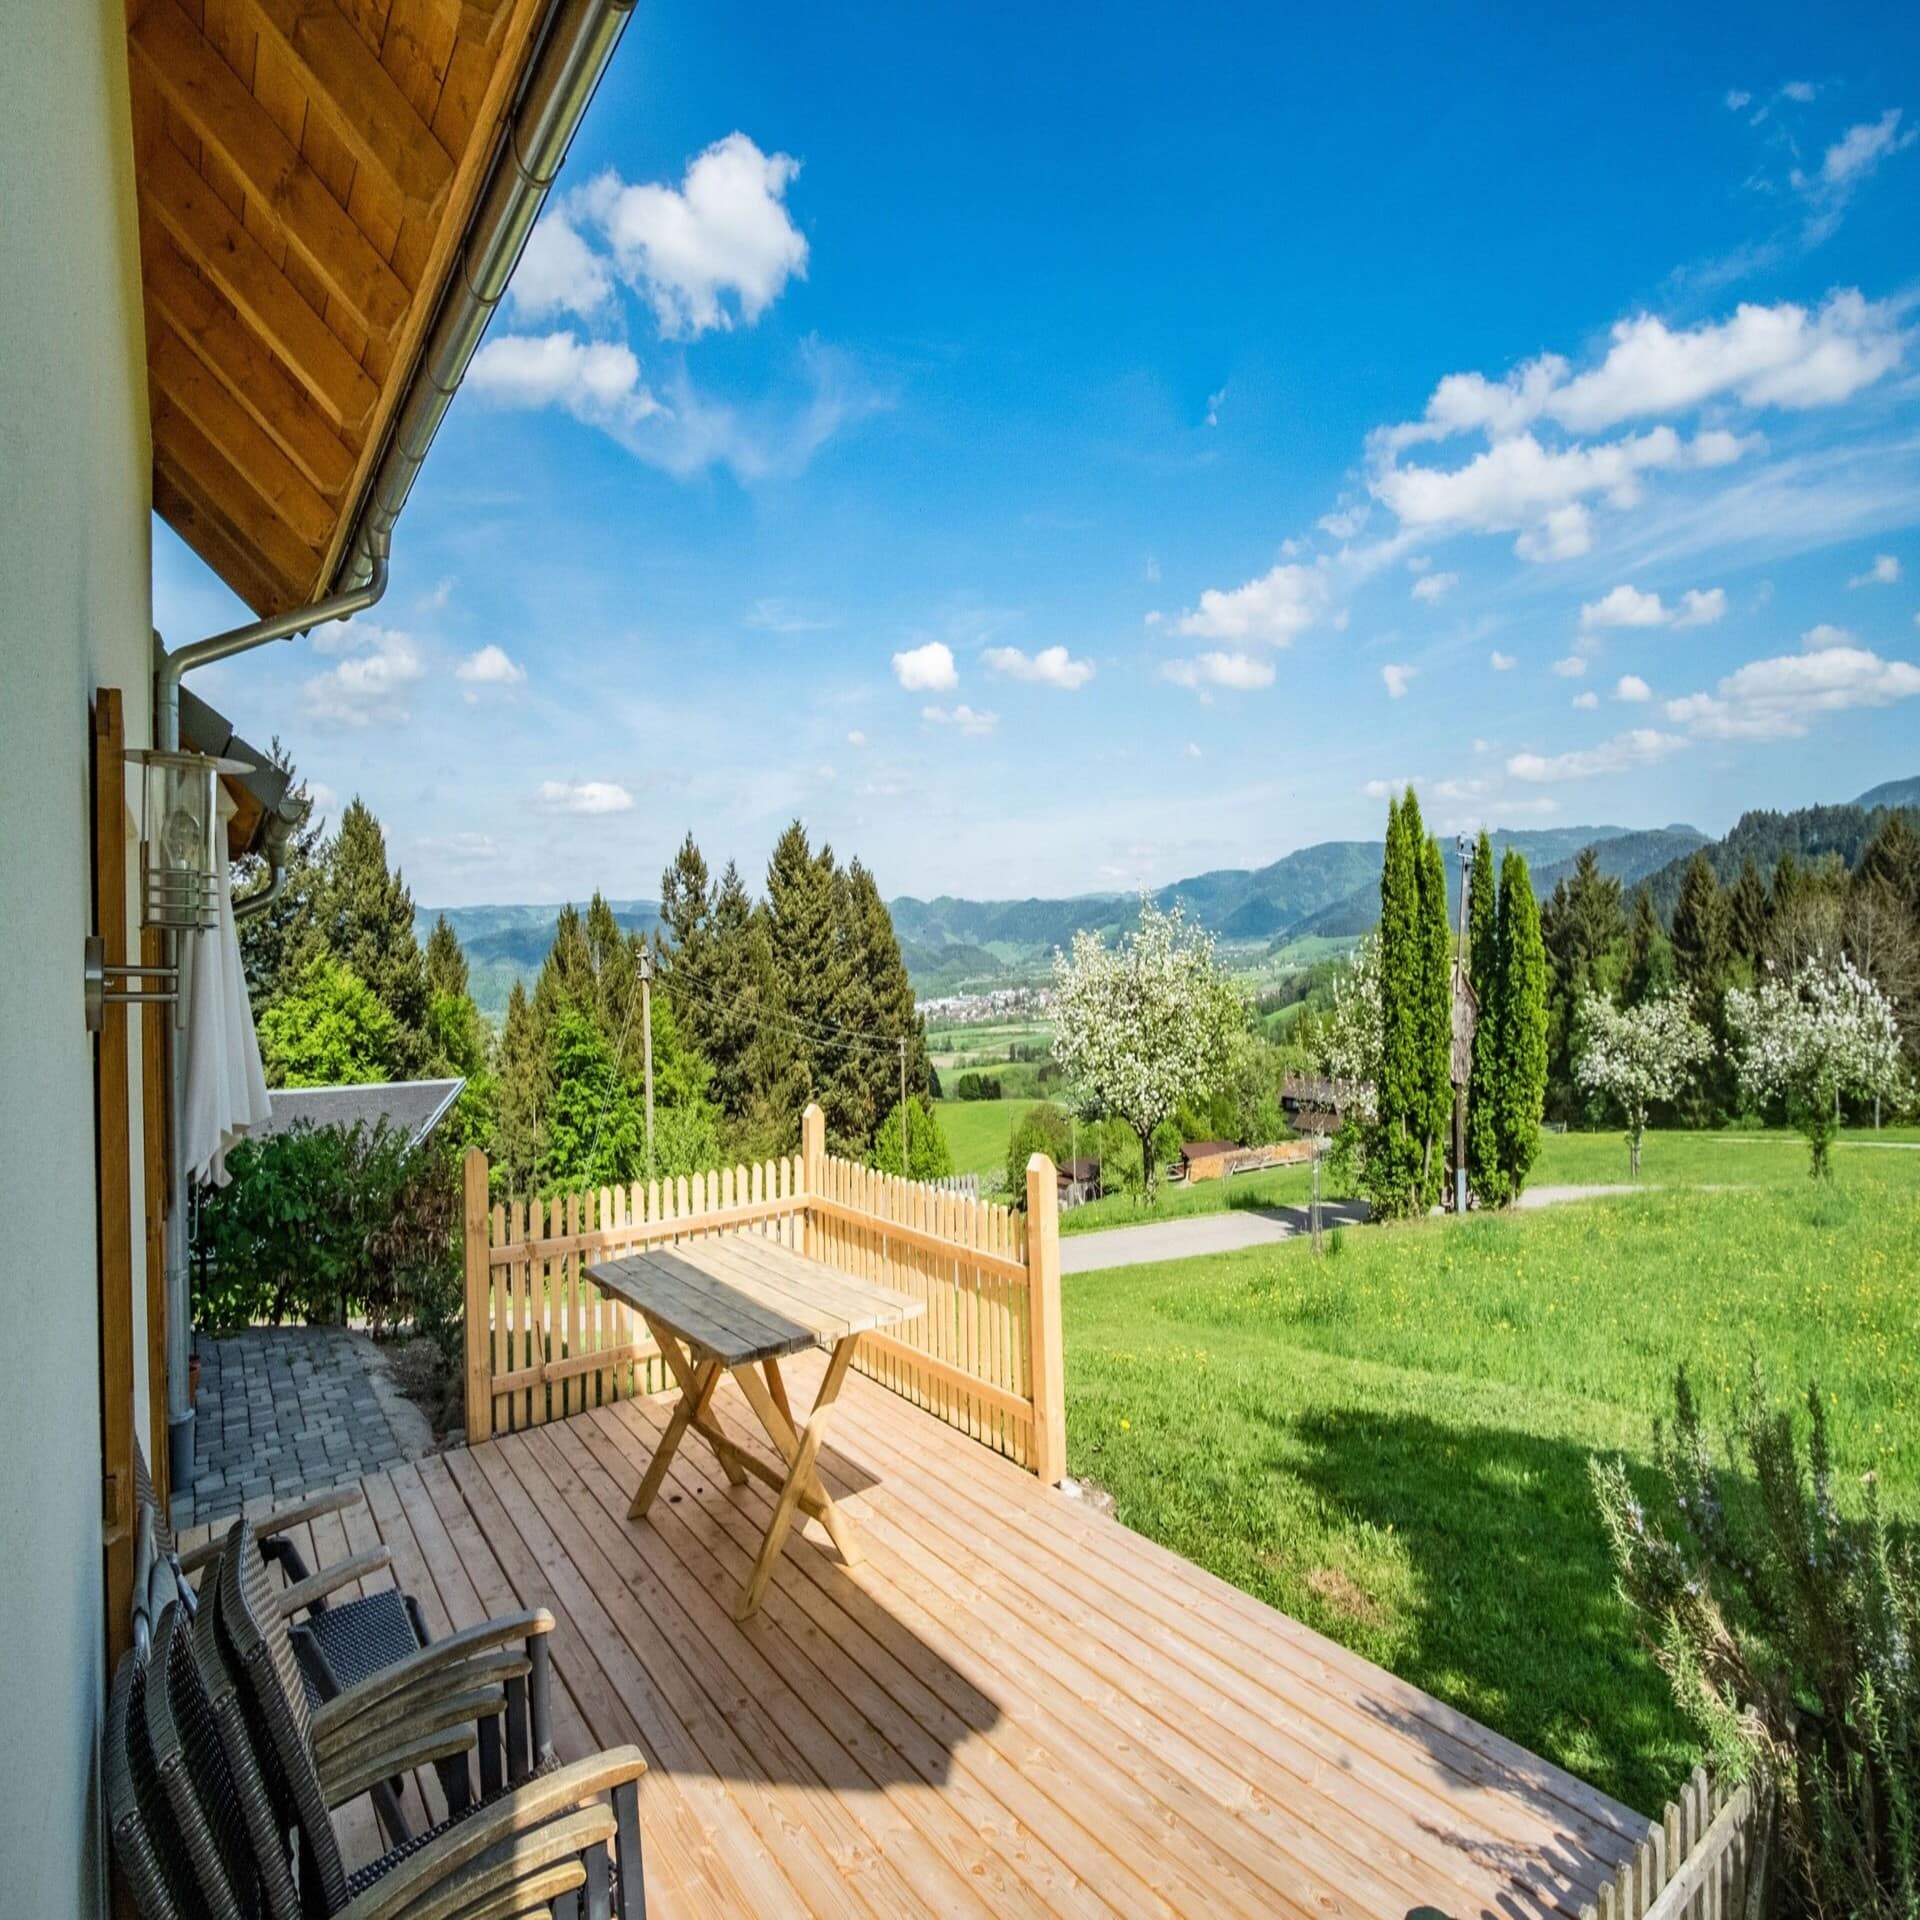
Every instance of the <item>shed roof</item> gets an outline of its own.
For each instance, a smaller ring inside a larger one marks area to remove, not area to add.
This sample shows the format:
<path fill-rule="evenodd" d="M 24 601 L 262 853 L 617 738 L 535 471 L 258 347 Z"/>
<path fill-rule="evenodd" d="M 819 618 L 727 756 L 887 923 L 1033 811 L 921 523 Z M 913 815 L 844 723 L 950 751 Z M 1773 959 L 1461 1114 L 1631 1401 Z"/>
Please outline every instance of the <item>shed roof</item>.
<path fill-rule="evenodd" d="M 1235 1153 L 1241 1151 L 1240 1143 L 1228 1140 L 1210 1140 L 1186 1143 L 1182 1149 L 1182 1158 L 1193 1159 Z"/>
<path fill-rule="evenodd" d="M 417 1144 L 432 1133 L 450 1109 L 466 1082 L 461 1077 L 407 1082 L 373 1083 L 270 1091 L 272 1118 L 266 1125 L 253 1131 L 252 1138 L 268 1138 L 291 1130 L 297 1124 L 347 1131 L 359 1123 L 371 1130 L 383 1122 L 406 1133 L 410 1144 Z"/>

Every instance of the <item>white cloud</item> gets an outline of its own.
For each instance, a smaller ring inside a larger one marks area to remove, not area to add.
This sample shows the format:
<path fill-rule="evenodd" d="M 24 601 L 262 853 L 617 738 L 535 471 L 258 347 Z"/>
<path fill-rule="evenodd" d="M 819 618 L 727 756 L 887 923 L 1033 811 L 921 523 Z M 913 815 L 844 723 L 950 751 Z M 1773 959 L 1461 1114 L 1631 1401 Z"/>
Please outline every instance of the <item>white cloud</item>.
<path fill-rule="evenodd" d="M 922 720 L 938 725 L 951 725 L 969 737 L 983 737 L 992 733 L 998 725 L 999 716 L 992 711 L 977 710 L 963 703 L 950 708 L 934 705 L 922 707 Z"/>
<path fill-rule="evenodd" d="M 1196 760 L 1203 758 L 1202 750 L 1196 742 L 1190 741 L 1185 744 L 1184 753 L 1186 758 Z"/>
<path fill-rule="evenodd" d="M 1053 645 L 1030 656 L 1014 647 L 995 647 L 986 649 L 982 656 L 986 665 L 995 673 L 1068 691 L 1078 690 L 1094 677 L 1095 668 L 1092 660 L 1071 658 L 1065 645 Z"/>
<path fill-rule="evenodd" d="M 1270 660 L 1253 656 L 1244 652 L 1208 651 L 1190 659 L 1176 659 L 1165 662 L 1161 670 L 1163 677 L 1176 684 L 1197 690 L 1212 686 L 1247 691 L 1268 687 L 1274 683 L 1275 669 Z"/>
<path fill-rule="evenodd" d="M 868 736 L 861 730 L 855 729 L 848 732 L 846 736 L 846 744 L 857 749 L 864 748 L 868 743 Z"/>
<path fill-rule="evenodd" d="M 892 657 L 892 667 L 900 686 L 909 691 L 947 691 L 958 685 L 958 678 L 952 651 L 943 641 L 931 640 L 918 647 L 895 653 Z"/>
<path fill-rule="evenodd" d="M 606 259 L 593 249 L 564 208 L 556 208 L 538 221 L 529 237 L 513 276 L 510 293 L 513 309 L 519 316 L 536 321 L 564 311 L 590 318 L 607 307 L 614 297 L 613 277 Z"/>
<path fill-rule="evenodd" d="M 1854 634 L 1849 630 L 1830 623 L 1820 623 L 1802 633 L 1801 642 L 1803 649 L 1816 651 L 1830 648 L 1855 646 L 1856 642 Z"/>
<path fill-rule="evenodd" d="M 536 793 L 536 805 L 547 811 L 579 815 L 604 815 L 630 811 L 635 804 L 632 794 L 624 785 L 609 781 L 549 779 L 541 783 Z"/>
<path fill-rule="evenodd" d="M 1227 395 L 1228 388 L 1224 386 L 1218 390 L 1208 395 L 1206 408 L 1205 423 L 1208 427 L 1218 427 L 1221 410 Z"/>
<path fill-rule="evenodd" d="M 455 680 L 471 685 L 511 686 L 525 683 L 527 676 L 525 668 L 512 660 L 498 644 L 489 644 L 462 659 L 455 668 Z"/>
<path fill-rule="evenodd" d="M 1436 604 L 1445 597 L 1458 582 L 1460 576 L 1454 572 L 1425 573 L 1415 580 L 1411 589 L 1411 595 L 1417 601 L 1427 604 Z"/>
<path fill-rule="evenodd" d="M 1599 705 L 1599 695 L 1589 688 L 1573 698 L 1571 705 L 1575 710 L 1588 711 L 1597 709 Z"/>
<path fill-rule="evenodd" d="M 506 858 L 506 851 L 493 836 L 477 832 L 456 832 L 451 834 L 419 836 L 415 843 L 420 852 L 428 857 L 450 865 L 471 866 L 494 863 Z"/>
<path fill-rule="evenodd" d="M 1588 665 L 1586 657 L 1580 654 L 1570 654 L 1554 661 L 1551 669 L 1557 676 L 1565 678 L 1581 678 L 1586 674 Z"/>
<path fill-rule="evenodd" d="M 1901 577 L 1900 562 L 1896 556 L 1888 554 L 1875 555 L 1871 566 L 1860 574 L 1848 579 L 1848 588 L 1858 588 L 1870 585 L 1895 585 Z"/>
<path fill-rule="evenodd" d="M 407 633 L 358 621 L 328 632 L 328 651 L 345 651 L 338 665 L 305 681 L 302 690 L 306 710 L 313 719 L 326 724 L 362 728 L 375 724 L 396 725 L 408 720 L 407 689 L 422 678 L 426 669 L 414 640 Z"/>
<path fill-rule="evenodd" d="M 1381 677 L 1389 698 L 1395 700 L 1404 697 L 1412 680 L 1418 676 L 1419 668 L 1397 664 L 1386 664 L 1381 669 Z"/>
<path fill-rule="evenodd" d="M 659 411 L 660 404 L 643 384 L 639 360 L 623 342 L 582 340 L 569 329 L 541 335 L 508 334 L 489 339 L 473 358 L 464 384 L 483 399 L 501 407 L 530 408 L 558 405 L 587 423 L 603 425 L 631 424 Z"/>
<path fill-rule="evenodd" d="M 1808 732 L 1810 714 L 1885 706 L 1920 694 L 1920 667 L 1905 661 L 1889 661 L 1842 638 L 1842 643 L 1818 646 L 1802 652 L 1748 663 L 1719 681 L 1714 694 L 1700 693 L 1666 702 L 1666 717 L 1704 739 L 1758 741 L 1803 737 Z"/>
<path fill-rule="evenodd" d="M 1550 756 L 1524 752 L 1509 757 L 1505 769 L 1511 777 L 1533 783 L 1545 783 L 1621 772 L 1662 759 L 1687 747 L 1687 741 L 1681 736 L 1643 727 L 1623 733 L 1597 747 Z"/>
<path fill-rule="evenodd" d="M 1202 593 L 1197 608 L 1180 616 L 1177 630 L 1191 637 L 1283 647 L 1319 622 L 1328 604 L 1328 585 L 1324 572 L 1317 566 L 1282 563 L 1263 576 L 1233 590 L 1209 589 Z"/>
<path fill-rule="evenodd" d="M 833 625 L 832 621 L 809 612 L 789 601 L 773 597 L 763 597 L 754 602 L 743 617 L 743 624 L 751 629 L 785 635 L 828 630 Z"/>
<path fill-rule="evenodd" d="M 1647 593 L 1627 583 L 1615 587 L 1599 600 L 1581 605 L 1580 625 L 1583 632 L 1625 628 L 1696 627 L 1714 623 L 1724 615 L 1727 606 L 1724 589 L 1687 590 L 1675 606 L 1667 607 L 1658 593 Z"/>
<path fill-rule="evenodd" d="M 1853 125 L 1824 155 L 1820 176 L 1821 182 L 1829 188 L 1850 189 L 1873 172 L 1883 159 L 1913 144 L 1920 135 L 1913 128 L 1901 134 L 1902 109 L 1892 108 L 1883 113 L 1878 121 Z"/>
<path fill-rule="evenodd" d="M 1740 111 L 1750 104 L 1753 96 L 1749 91 L 1738 89 L 1729 89 L 1725 96 L 1725 105 L 1731 111 Z"/>
<path fill-rule="evenodd" d="M 439 579 L 431 590 L 417 597 L 416 606 L 420 611 L 443 611 L 449 603 L 455 590 L 456 582 L 453 576 L 449 575 Z"/>
<path fill-rule="evenodd" d="M 1324 515 L 1316 523 L 1317 527 L 1335 540 L 1347 541 L 1356 536 L 1366 524 L 1370 514 L 1370 507 L 1365 501 L 1339 508 Z"/>
<path fill-rule="evenodd" d="M 1510 672 L 1517 666 L 1517 656 L 1496 649 L 1489 654 L 1489 664 L 1494 672 Z"/>
<path fill-rule="evenodd" d="M 1394 799 L 1403 794 L 1408 787 L 1421 788 L 1425 783 L 1419 775 L 1414 775 L 1396 779 L 1378 778 L 1369 780 L 1362 789 L 1364 796 L 1372 800 Z"/>
<path fill-rule="evenodd" d="M 1640 435 L 1595 444 L 1548 448 L 1529 431 L 1498 439 L 1461 467 L 1389 466 L 1374 474 L 1373 489 L 1406 528 L 1518 533 L 1517 551 L 1530 560 L 1577 558 L 1591 547 L 1590 497 L 1599 496 L 1616 509 L 1638 504 L 1644 472 L 1721 465 L 1747 451 L 1751 444 L 1723 434 L 1702 434 L 1690 443 L 1665 424 Z"/>
<path fill-rule="evenodd" d="M 1578 434 L 1601 431 L 1650 414 L 1688 412 L 1717 397 L 1731 396 L 1750 408 L 1807 409 L 1841 403 L 1900 365 L 1907 340 L 1895 302 L 1868 302 L 1857 289 L 1837 290 L 1814 312 L 1794 303 L 1742 304 L 1729 319 L 1676 330 L 1654 315 L 1642 314 L 1615 323 L 1605 360 L 1577 376 L 1563 357 L 1548 354 L 1521 364 L 1498 382 L 1477 373 L 1449 374 L 1436 387 L 1421 421 L 1382 431 L 1375 448 L 1390 454 L 1410 444 L 1478 430 L 1496 441 L 1510 438 L 1543 416 Z"/>
<path fill-rule="evenodd" d="M 605 235 L 621 275 L 649 301 L 664 337 L 687 338 L 742 322 L 751 327 L 794 277 L 805 278 L 809 245 L 788 214 L 784 194 L 800 171 L 800 162 L 783 153 L 767 154 L 738 130 L 704 150 L 689 165 L 680 187 L 627 184 L 609 170 L 590 183 L 569 202 Z"/>
<path fill-rule="evenodd" d="M 1638 675 L 1629 674 L 1621 677 L 1616 683 L 1614 690 L 1614 699 L 1628 703 L 1644 703 L 1652 699 L 1652 691 L 1647 681 Z"/>

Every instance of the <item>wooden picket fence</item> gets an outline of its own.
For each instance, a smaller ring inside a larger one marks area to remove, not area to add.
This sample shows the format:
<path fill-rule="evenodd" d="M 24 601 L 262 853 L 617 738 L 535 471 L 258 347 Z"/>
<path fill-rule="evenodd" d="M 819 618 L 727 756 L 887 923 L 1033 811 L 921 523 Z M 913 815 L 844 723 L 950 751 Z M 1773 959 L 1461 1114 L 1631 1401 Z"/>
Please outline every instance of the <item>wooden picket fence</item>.
<path fill-rule="evenodd" d="M 1599 1901 L 1583 1908 L 1581 1920 L 1739 1920 L 1760 1911 L 1765 1865 L 1764 1809 L 1752 1783 L 1732 1789 L 1711 1783 L 1704 1769 L 1697 1768 L 1676 1802 L 1668 1803 L 1661 1821 L 1651 1826 L 1631 1862 L 1621 1867 L 1614 1885 L 1602 1890 Z"/>
<path fill-rule="evenodd" d="M 800 1154 L 676 1179 L 504 1202 L 490 1201 L 486 1155 L 471 1149 L 465 1161 L 466 1393 L 469 1442 L 545 1423 L 671 1384 L 663 1359 L 632 1309 L 599 1293 L 585 1267 L 637 1250 L 722 1233 L 766 1235 L 838 1269 L 917 1296 L 928 1310 L 896 1331 L 863 1334 L 854 1364 L 861 1371 L 1052 1483 L 1064 1474 L 1064 1387 L 1060 1319 L 1056 1173 L 1042 1155 L 1029 1167 L 1027 1214 L 878 1172 L 825 1152 L 823 1114 L 807 1108 Z"/>

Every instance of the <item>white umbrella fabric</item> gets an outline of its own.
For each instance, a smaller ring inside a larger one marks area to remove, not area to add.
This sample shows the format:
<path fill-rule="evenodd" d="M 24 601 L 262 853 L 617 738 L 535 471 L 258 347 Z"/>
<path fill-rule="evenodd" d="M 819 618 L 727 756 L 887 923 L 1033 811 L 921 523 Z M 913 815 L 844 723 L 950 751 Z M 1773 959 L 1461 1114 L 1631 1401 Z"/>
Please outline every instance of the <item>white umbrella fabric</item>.
<path fill-rule="evenodd" d="M 229 1179 L 224 1156 L 248 1129 L 268 1122 L 271 1112 L 233 915 L 225 825 L 237 809 L 223 784 L 217 791 L 222 830 L 217 836 L 217 925 L 183 942 L 190 957 L 183 1143 L 189 1177 L 223 1187 Z"/>

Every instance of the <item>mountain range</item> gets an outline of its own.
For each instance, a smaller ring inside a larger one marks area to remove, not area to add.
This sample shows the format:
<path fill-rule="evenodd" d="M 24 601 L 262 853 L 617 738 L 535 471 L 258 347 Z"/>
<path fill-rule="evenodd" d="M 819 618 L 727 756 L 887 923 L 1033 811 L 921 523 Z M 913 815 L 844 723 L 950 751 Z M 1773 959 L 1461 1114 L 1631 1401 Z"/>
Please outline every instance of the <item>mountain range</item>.
<path fill-rule="evenodd" d="M 1647 881 L 1664 916 L 1670 915 L 1681 872 L 1695 850 L 1705 848 L 1724 882 L 1732 880 L 1749 851 L 1766 867 L 1789 846 L 1806 857 L 1834 850 L 1851 864 L 1870 829 L 1867 812 L 1886 805 L 1920 808 L 1919 776 L 1878 786 L 1846 805 L 1788 814 L 1751 813 L 1717 842 L 1688 824 L 1641 830 L 1599 825 L 1492 832 L 1496 860 L 1511 846 L 1527 859 L 1536 891 L 1543 899 L 1590 846 L 1602 870 L 1628 886 Z M 1329 840 L 1296 850 L 1259 869 L 1215 869 L 1157 888 L 1152 897 L 1163 907 L 1178 901 L 1231 952 L 1237 965 L 1286 964 L 1285 949 L 1300 940 L 1343 944 L 1368 930 L 1377 917 L 1382 842 Z M 888 904 L 914 988 L 921 997 L 1034 980 L 1054 951 L 1083 929 L 1114 938 L 1132 922 L 1136 895 L 1116 891 L 1006 901 L 901 896 Z M 494 905 L 445 909 L 468 957 L 474 999 L 486 1015 L 500 1019 L 514 979 L 532 981 L 551 943 L 556 911 L 553 906 Z M 638 898 L 611 902 L 620 924 L 645 934 L 659 925 L 658 901 Z M 1458 911 L 1459 860 L 1455 846 L 1443 843 L 1452 913 Z M 420 908 L 416 921 L 423 941 L 439 909 Z"/>

